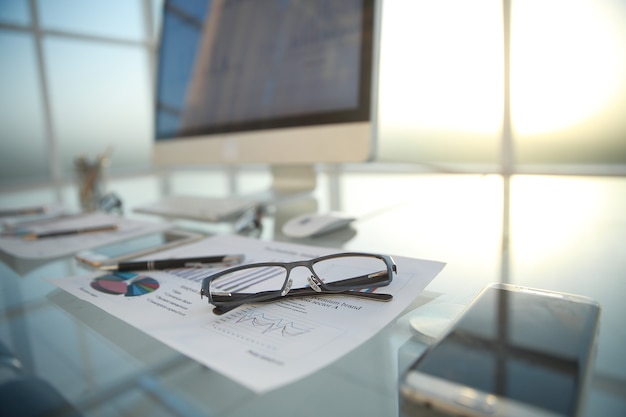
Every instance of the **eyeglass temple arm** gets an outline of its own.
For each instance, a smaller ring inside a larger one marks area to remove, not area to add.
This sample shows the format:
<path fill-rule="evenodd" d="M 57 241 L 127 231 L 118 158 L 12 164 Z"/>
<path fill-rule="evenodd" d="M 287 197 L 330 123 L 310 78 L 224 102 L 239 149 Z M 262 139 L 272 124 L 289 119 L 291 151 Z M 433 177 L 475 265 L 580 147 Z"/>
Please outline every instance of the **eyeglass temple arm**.
<path fill-rule="evenodd" d="M 348 290 L 342 291 L 326 291 L 318 292 L 309 288 L 302 288 L 300 289 L 293 289 L 287 294 L 280 298 L 291 297 L 317 296 L 324 295 L 345 295 L 381 301 L 389 301 L 394 297 L 390 294 L 382 293 L 371 293 Z"/>
<path fill-rule="evenodd" d="M 393 299 L 393 295 L 384 293 L 372 293 L 353 291 L 349 290 L 343 291 L 326 291 L 318 292 L 308 288 L 304 288 L 300 289 L 294 289 L 284 296 L 280 295 L 263 300 L 253 301 L 256 302 L 270 302 L 283 299 L 290 297 L 295 297 L 318 296 L 322 295 L 331 296 L 348 296 L 373 300 L 378 301 L 389 301 Z M 232 310 L 244 304 L 246 299 L 253 295 L 256 297 L 265 293 L 255 293 L 253 294 L 234 294 L 230 296 L 225 296 L 226 300 L 232 302 L 232 305 L 224 306 L 217 306 L 212 310 L 215 314 L 220 315 Z"/>
<path fill-rule="evenodd" d="M 293 289 L 285 295 L 276 295 L 276 291 L 253 293 L 237 293 L 223 296 L 219 295 L 214 295 L 213 300 L 217 302 L 225 302 L 242 304 L 248 300 L 253 298 L 255 302 L 273 301 L 279 299 L 283 299 L 289 297 L 300 297 L 326 295 L 346 295 L 383 301 L 388 301 L 392 299 L 392 295 L 383 293 L 371 293 L 348 290 L 341 291 L 323 290 L 319 292 L 309 288 L 300 288 L 298 289 Z M 271 296 L 272 296 L 264 300 L 263 296 Z M 262 299 L 259 301 L 256 299 Z"/>
<path fill-rule="evenodd" d="M 321 291 L 315 291 L 310 288 L 293 289 L 284 296 L 274 297 L 274 291 L 269 292 L 249 293 L 235 293 L 223 296 L 217 295 L 213 295 L 213 300 L 219 302 L 226 302 L 239 304 L 243 304 L 249 299 L 255 299 L 262 298 L 267 295 L 272 295 L 271 300 L 288 297 L 298 297 L 319 295 L 326 294 L 340 294 L 353 296 L 372 299 L 378 299 L 383 301 L 387 301 L 393 297 L 388 294 L 358 292 L 349 290 L 337 291 L 333 291 L 332 287 L 354 286 L 373 287 L 375 283 L 386 281 L 388 276 L 387 271 L 380 271 L 380 272 L 333 282 L 329 284 L 320 283 Z M 203 289 L 200 296 L 207 295 Z"/>

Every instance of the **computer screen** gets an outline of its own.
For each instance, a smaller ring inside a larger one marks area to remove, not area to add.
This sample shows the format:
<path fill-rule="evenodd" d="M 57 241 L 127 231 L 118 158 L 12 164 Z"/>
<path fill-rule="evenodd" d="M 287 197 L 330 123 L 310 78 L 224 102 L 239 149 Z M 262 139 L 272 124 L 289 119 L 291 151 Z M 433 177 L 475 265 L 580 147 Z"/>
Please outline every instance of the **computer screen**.
<path fill-rule="evenodd" d="M 166 0 L 164 4 L 157 73 L 154 161 L 159 165 L 230 163 L 266 163 L 275 166 L 310 166 L 316 163 L 362 162 L 371 159 L 375 151 L 378 41 L 380 10 L 377 0 L 228 0 L 198 1 Z"/>

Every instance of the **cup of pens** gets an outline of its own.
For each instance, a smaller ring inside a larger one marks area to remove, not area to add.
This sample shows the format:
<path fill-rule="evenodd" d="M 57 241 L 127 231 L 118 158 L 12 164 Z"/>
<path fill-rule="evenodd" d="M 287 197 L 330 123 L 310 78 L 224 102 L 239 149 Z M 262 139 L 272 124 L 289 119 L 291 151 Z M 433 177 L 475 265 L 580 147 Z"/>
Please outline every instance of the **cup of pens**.
<path fill-rule="evenodd" d="M 81 208 L 84 212 L 90 212 L 99 209 L 100 202 L 105 193 L 104 174 L 105 169 L 108 163 L 108 157 L 106 152 L 94 160 L 90 160 L 86 157 L 82 155 L 75 159 L 75 166 L 77 177 L 77 183 L 79 195 L 79 199 Z"/>

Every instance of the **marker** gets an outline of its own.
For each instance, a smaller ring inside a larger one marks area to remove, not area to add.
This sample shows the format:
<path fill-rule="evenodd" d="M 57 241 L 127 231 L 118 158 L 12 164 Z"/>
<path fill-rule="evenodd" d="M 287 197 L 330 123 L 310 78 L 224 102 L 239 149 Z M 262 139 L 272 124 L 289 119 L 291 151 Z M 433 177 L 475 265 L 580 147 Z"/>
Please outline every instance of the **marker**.
<path fill-rule="evenodd" d="M 52 232 L 34 233 L 30 233 L 22 235 L 22 238 L 26 240 L 35 240 L 45 238 L 57 237 L 90 233 L 110 231 L 118 230 L 118 225 L 114 224 L 112 225 L 107 225 L 74 229 L 51 231 Z"/>
<path fill-rule="evenodd" d="M 228 265 L 241 263 L 244 259 L 244 255 L 220 255 L 216 256 L 170 259 L 141 261 L 127 262 L 123 262 L 116 265 L 106 265 L 99 268 L 105 270 L 122 272 L 129 271 L 161 270 L 179 268 L 202 268 L 214 264 L 226 264 Z"/>

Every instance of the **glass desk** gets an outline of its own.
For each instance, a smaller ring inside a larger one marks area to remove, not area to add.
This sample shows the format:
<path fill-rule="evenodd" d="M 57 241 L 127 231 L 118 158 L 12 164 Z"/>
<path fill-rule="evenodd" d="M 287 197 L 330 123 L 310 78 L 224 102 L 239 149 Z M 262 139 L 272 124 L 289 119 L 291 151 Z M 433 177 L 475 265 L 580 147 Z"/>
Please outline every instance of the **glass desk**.
<path fill-rule="evenodd" d="M 124 322 L 56 288 L 46 280 L 85 272 L 71 257 L 42 261 L 26 261 L 2 255 L 0 267 L 0 340 L 22 363 L 23 372 L 48 382 L 84 415 L 107 416 L 132 415 L 169 416 L 247 416 L 251 415 L 298 416 L 331 415 L 398 416 L 397 378 L 426 347 L 414 338 L 409 321 L 427 303 L 444 302 L 462 307 L 486 284 L 499 281 L 585 295 L 600 302 L 602 309 L 598 351 L 586 406 L 588 416 L 626 416 L 626 364 L 621 357 L 626 341 L 624 298 L 626 294 L 626 177 L 517 176 L 507 179 L 497 175 L 449 175 L 405 172 L 373 168 L 352 168 L 320 170 L 317 190 L 310 197 L 279 207 L 264 218 L 260 239 L 289 240 L 279 231 L 282 224 L 297 212 L 335 209 L 353 213 L 358 219 L 351 227 L 314 239 L 297 240 L 306 244 L 376 252 L 442 261 L 448 264 L 407 311 L 368 342 L 316 374 L 278 390 L 260 396 L 171 349 Z M 128 217 L 157 219 L 132 212 L 132 207 L 148 203 L 166 194 L 227 195 L 234 189 L 244 194 L 265 187 L 270 181 L 263 170 L 250 169 L 228 176 L 219 170 L 193 171 L 110 179 L 107 187 L 122 197 Z M 66 186 L 5 190 L 0 195 L 0 207 L 57 204 L 75 208 L 78 200 L 74 186 Z M 211 233 L 232 233 L 232 225 L 180 221 L 180 226 Z"/>

